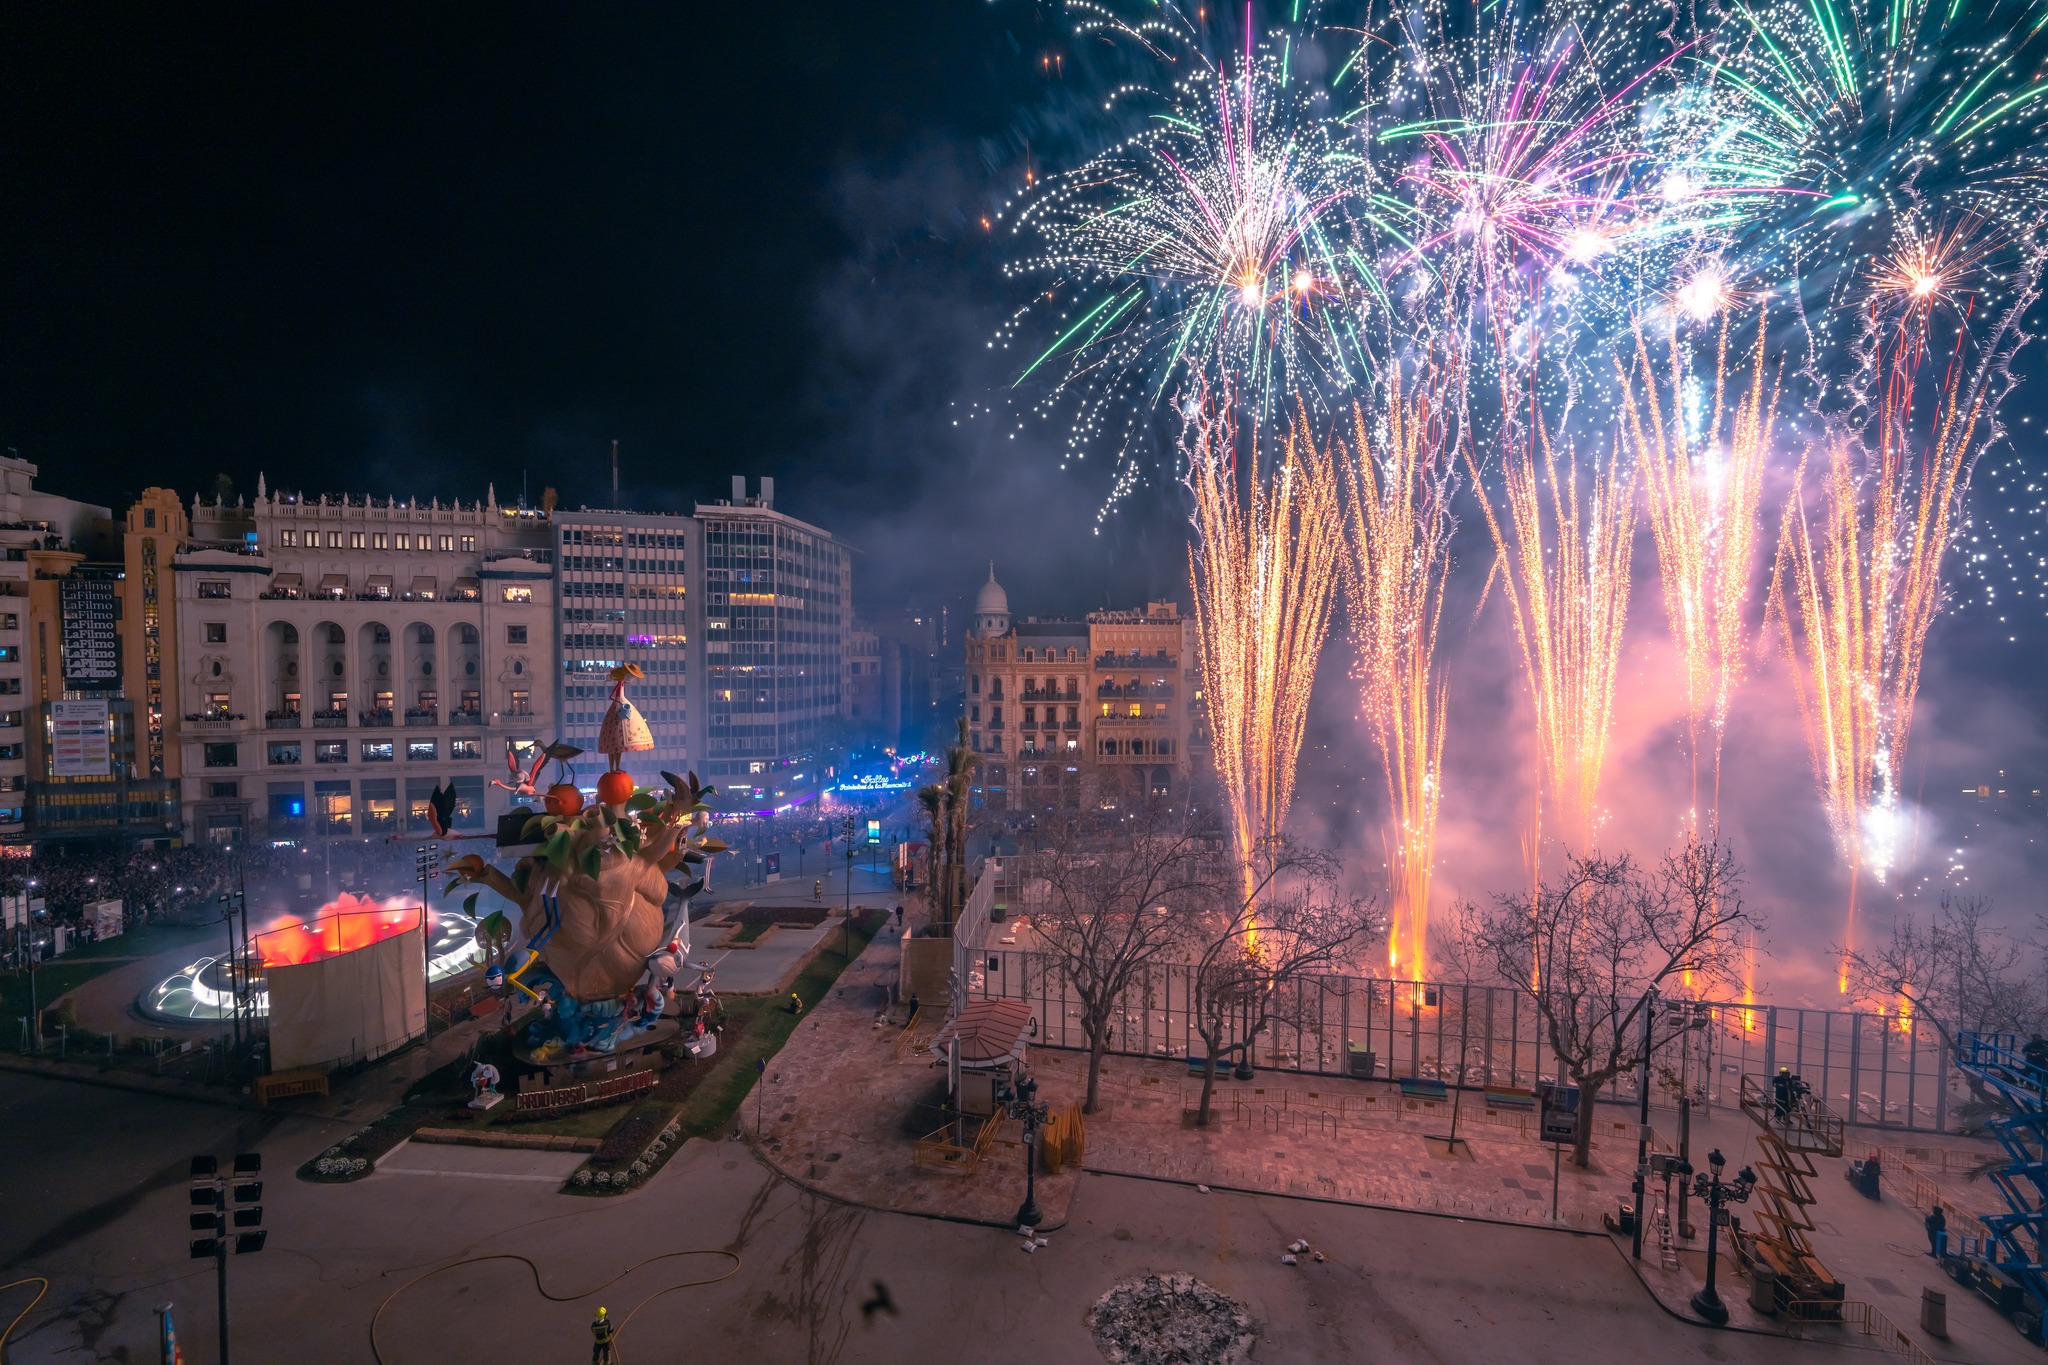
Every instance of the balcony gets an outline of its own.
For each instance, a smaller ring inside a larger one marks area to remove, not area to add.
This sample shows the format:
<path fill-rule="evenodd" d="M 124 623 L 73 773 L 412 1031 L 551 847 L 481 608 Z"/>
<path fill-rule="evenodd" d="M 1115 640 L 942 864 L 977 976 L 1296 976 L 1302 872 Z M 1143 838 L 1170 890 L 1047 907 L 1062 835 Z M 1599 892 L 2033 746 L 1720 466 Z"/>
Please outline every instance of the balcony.
<path fill-rule="evenodd" d="M 1098 687 L 1096 694 L 1098 699 L 1135 699 L 1171 700 L 1174 693 L 1173 685 L 1164 683 L 1140 684 L 1136 686 L 1105 683 Z"/>
<path fill-rule="evenodd" d="M 1078 733 L 1081 728 L 1081 722 L 1077 719 L 1069 719 L 1062 723 L 1063 730 L 1069 733 Z"/>
<path fill-rule="evenodd" d="M 1019 723 L 1019 730 L 1025 732 L 1035 732 L 1039 729 L 1039 724 L 1036 720 L 1026 719 Z"/>
<path fill-rule="evenodd" d="M 297 730 L 301 728 L 301 714 L 295 710 L 288 711 L 270 711 L 265 713 L 265 727 L 269 729 L 284 730 Z"/>
<path fill-rule="evenodd" d="M 410 727 L 431 727 L 438 724 L 438 710 L 431 708 L 407 708 L 405 712 L 405 726 Z"/>
<path fill-rule="evenodd" d="M 374 728 L 390 728 L 394 723 L 394 714 L 391 709 L 379 709 L 358 712 L 358 721 L 361 726 Z"/>
<path fill-rule="evenodd" d="M 1173 657 L 1163 654 L 1146 655 L 1105 653 L 1095 658 L 1095 667 L 1103 669 L 1139 669 L 1174 669 L 1179 667 Z"/>
<path fill-rule="evenodd" d="M 1022 700 L 1026 702 L 1057 702 L 1061 701 L 1076 702 L 1080 700 L 1079 688 L 1071 689 L 1063 693 L 1056 690 L 1038 690 L 1026 687 L 1020 694 Z"/>
<path fill-rule="evenodd" d="M 1141 725 L 1170 725 L 1174 722 L 1171 716 L 1163 714 L 1150 714 L 1140 716 L 1118 715 L 1097 716 L 1098 725 L 1130 726 Z"/>
<path fill-rule="evenodd" d="M 239 713 L 202 712 L 184 715 L 185 726 L 192 731 L 202 733 L 212 733 L 225 732 L 238 726 L 247 718 Z"/>
<path fill-rule="evenodd" d="M 459 709 L 450 713 L 449 724 L 459 726 L 480 726 L 484 723 L 482 714 L 479 710 L 465 709 Z"/>
<path fill-rule="evenodd" d="M 1004 722 L 1000 720 L 992 720 L 987 724 L 987 729 L 992 732 L 1000 732 L 1004 730 L 1005 726 Z"/>
<path fill-rule="evenodd" d="M 330 708 L 313 711 L 312 722 L 314 728 L 347 728 L 349 718 L 347 708 Z"/>

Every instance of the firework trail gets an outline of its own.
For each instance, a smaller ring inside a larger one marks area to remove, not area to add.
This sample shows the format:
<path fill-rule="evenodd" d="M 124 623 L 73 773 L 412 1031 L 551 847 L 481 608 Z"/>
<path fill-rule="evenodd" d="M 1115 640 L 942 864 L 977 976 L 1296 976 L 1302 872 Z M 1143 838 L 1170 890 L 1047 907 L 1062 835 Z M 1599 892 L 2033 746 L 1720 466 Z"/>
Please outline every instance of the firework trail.
<path fill-rule="evenodd" d="M 1328 395 L 1350 392 L 1365 369 L 1355 325 L 1363 292 L 1378 284 L 1358 247 L 1362 230 L 1355 217 L 1375 187 L 1375 163 L 1348 146 L 1315 87 L 1289 71 L 1291 43 L 1260 45 L 1248 26 L 1242 49 L 1211 58 L 1187 13 L 1166 5 L 1144 22 L 1126 21 L 1094 4 L 1077 4 L 1080 34 L 1119 40 L 1154 55 L 1171 79 L 1120 84 L 1109 103 L 1144 124 L 1086 162 L 1039 185 L 1013 219 L 1015 233 L 1035 239 L 1038 248 L 1005 267 L 1012 276 L 1052 277 L 1033 304 L 1015 315 L 997 338 L 1006 347 L 1027 324 L 1053 327 L 1055 339 L 1023 368 L 1016 383 L 1046 379 L 1036 408 L 1043 417 L 1071 406 L 1067 458 L 1077 459 L 1104 437 L 1119 443 L 1112 505 L 1144 477 L 1135 457 L 1149 428 L 1145 417 L 1168 396 L 1204 390 L 1234 395 L 1242 427 L 1256 444 L 1272 445 L 1298 410 L 1326 411 Z"/>
<path fill-rule="evenodd" d="M 1691 352 L 1681 339 L 1676 313 L 1667 311 L 1669 325 L 1653 344 L 1646 326 L 1637 325 L 1633 370 L 1615 361 L 1625 420 L 1619 425 L 1642 484 L 1659 566 L 1661 594 L 1670 631 L 1678 652 L 1687 709 L 1687 750 L 1691 773 L 1693 827 L 1710 840 L 1718 827 L 1720 758 L 1733 693 L 1742 679 L 1748 648 L 1748 621 L 1760 536 L 1759 515 L 1778 387 L 1766 384 L 1762 317 L 1750 345 L 1747 386 L 1729 394 L 1730 320 L 1721 323 L 1710 376 L 1693 373 Z M 1701 820 L 1700 769 L 1703 755 L 1709 768 L 1713 796 Z"/>
<path fill-rule="evenodd" d="M 1491 492 L 1482 487 L 1480 502 L 1497 551 L 1497 579 L 1503 586 L 1533 705 L 1540 773 L 1539 822 L 1546 797 L 1559 835 L 1569 845 L 1588 847 L 1596 835 L 1598 791 L 1610 723 L 1627 611 L 1635 520 L 1634 471 L 1623 468 L 1617 452 L 1584 472 L 1568 447 L 1560 458 L 1539 402 L 1531 393 L 1520 430 L 1527 433 L 1501 455 L 1500 512 Z M 1477 464 L 1468 450 L 1467 460 L 1478 483 Z"/>
<path fill-rule="evenodd" d="M 1341 452 L 1348 555 L 1345 589 L 1363 712 L 1381 761 L 1390 800 L 1389 858 L 1395 891 L 1389 946 L 1389 971 L 1396 979 L 1423 980 L 1427 973 L 1429 914 L 1435 831 L 1442 797 L 1442 752 L 1448 713 L 1446 685 L 1436 655 L 1450 559 L 1454 466 L 1448 444 L 1447 385 L 1440 371 L 1427 368 L 1404 388 L 1396 370 L 1381 413 L 1370 429 L 1362 410 L 1355 409 L 1351 449 Z"/>
<path fill-rule="evenodd" d="M 1805 460 L 1784 512 L 1772 590 L 1772 614 L 1780 625 L 1823 807 L 1851 881 L 1838 986 L 1847 990 L 1847 956 L 1856 941 L 1857 882 L 1866 870 L 1882 884 L 1895 858 L 1902 771 L 1928 634 L 1944 602 L 1942 567 L 1978 451 L 1998 437 L 1994 412 L 2012 384 L 2009 359 L 2025 338 L 2018 321 L 2036 297 L 2041 258 L 2032 244 L 1998 278 L 2023 282 L 1980 344 L 1968 326 L 1975 301 L 1950 266 L 1968 257 L 1973 238 L 1954 235 L 1941 262 L 1927 256 L 1929 236 L 1913 233 L 1877 268 L 1850 387 L 1857 404 L 1825 433 L 1817 509 L 1809 511 Z"/>
<path fill-rule="evenodd" d="M 1201 405 L 1183 440 L 1195 530 L 1190 559 L 1199 659 L 1214 761 L 1237 854 L 1248 878 L 1258 851 L 1285 828 L 1316 664 L 1326 636 L 1341 554 L 1342 525 L 1334 464 L 1317 446 L 1305 416 L 1299 416 L 1263 480 L 1240 466 L 1234 404 L 1226 397 Z"/>

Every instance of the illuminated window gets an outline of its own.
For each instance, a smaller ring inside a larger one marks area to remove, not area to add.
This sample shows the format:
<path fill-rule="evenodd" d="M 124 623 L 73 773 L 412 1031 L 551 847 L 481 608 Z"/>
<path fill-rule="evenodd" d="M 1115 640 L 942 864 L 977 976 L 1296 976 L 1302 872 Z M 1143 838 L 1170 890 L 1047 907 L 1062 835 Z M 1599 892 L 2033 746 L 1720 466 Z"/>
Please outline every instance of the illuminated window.
<path fill-rule="evenodd" d="M 371 541 L 373 549 L 384 550 L 389 548 L 389 538 L 387 533 L 383 532 L 372 533 Z"/>
<path fill-rule="evenodd" d="M 358 531 L 350 533 L 350 548 L 358 550 L 365 548 L 365 533 Z"/>
<path fill-rule="evenodd" d="M 440 536 L 440 549 L 445 552 L 450 552 L 455 549 L 454 536 L 445 534 Z"/>
<path fill-rule="evenodd" d="M 528 586 L 514 586 L 508 585 L 503 590 L 503 601 L 517 603 L 530 603 L 533 599 L 532 588 Z"/>
<path fill-rule="evenodd" d="M 290 529 L 284 529 L 279 532 L 279 545 L 285 547 L 295 547 L 298 542 L 298 534 L 296 530 Z"/>
<path fill-rule="evenodd" d="M 405 551 L 410 549 L 410 533 L 395 533 L 395 549 L 399 551 Z"/>
<path fill-rule="evenodd" d="M 476 547 L 476 541 L 474 535 L 466 535 L 461 538 L 461 548 L 464 553 L 474 552 Z"/>

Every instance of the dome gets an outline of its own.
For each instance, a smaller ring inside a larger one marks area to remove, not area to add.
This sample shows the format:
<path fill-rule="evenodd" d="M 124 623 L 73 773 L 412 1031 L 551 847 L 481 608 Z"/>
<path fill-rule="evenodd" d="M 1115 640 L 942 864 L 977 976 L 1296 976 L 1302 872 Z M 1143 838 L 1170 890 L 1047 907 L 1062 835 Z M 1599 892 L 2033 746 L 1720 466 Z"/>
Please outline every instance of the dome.
<path fill-rule="evenodd" d="M 975 607 L 975 614 L 980 615 L 1000 614 L 1007 615 L 1009 610 L 1006 592 L 996 580 L 991 562 L 989 578 L 980 588 Z"/>

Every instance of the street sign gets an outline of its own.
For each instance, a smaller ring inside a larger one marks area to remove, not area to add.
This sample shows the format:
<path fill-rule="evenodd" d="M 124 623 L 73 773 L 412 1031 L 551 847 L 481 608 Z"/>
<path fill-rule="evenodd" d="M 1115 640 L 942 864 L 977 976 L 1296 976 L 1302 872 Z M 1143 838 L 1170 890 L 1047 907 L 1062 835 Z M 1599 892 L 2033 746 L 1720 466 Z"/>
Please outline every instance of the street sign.
<path fill-rule="evenodd" d="M 867 824 L 867 838 L 870 843 L 879 843 L 881 839 L 881 823 L 879 819 L 868 819 Z"/>
<path fill-rule="evenodd" d="M 1561 1145 L 1576 1143 L 1582 1114 L 1580 1090 L 1574 1086 L 1543 1083 L 1537 1087 L 1540 1110 L 1540 1140 Z"/>

